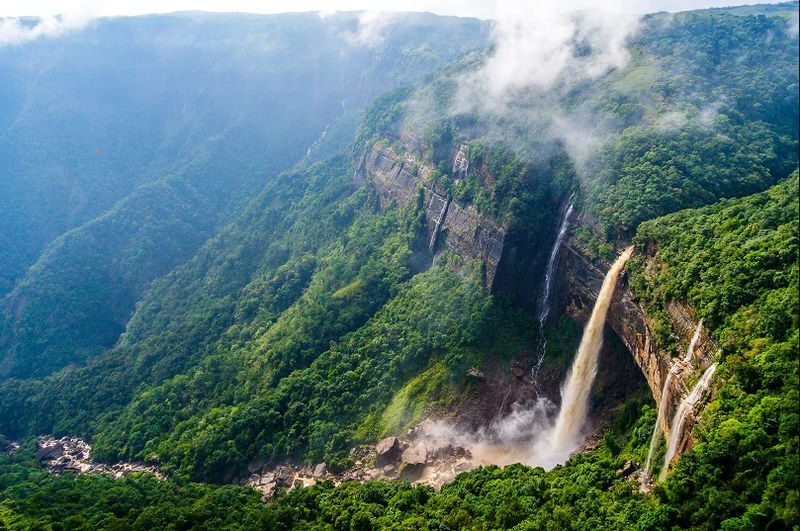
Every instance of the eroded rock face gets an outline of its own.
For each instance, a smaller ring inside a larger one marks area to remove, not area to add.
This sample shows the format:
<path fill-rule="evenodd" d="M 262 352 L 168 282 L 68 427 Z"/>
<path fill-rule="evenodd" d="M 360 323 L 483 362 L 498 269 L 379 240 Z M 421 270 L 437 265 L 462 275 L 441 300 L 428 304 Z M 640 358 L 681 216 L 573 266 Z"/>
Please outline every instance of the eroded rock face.
<path fill-rule="evenodd" d="M 627 277 L 623 272 L 608 311 L 607 323 L 625 344 L 646 379 L 658 408 L 660 404 L 664 382 L 671 367 L 686 355 L 686 351 L 671 352 L 659 345 L 655 338 L 653 321 L 640 303 L 636 301 L 627 285 Z M 588 319 L 605 275 L 610 264 L 593 258 L 571 237 L 566 243 L 559 273 L 561 287 L 568 314 L 582 323 Z M 669 396 L 670 403 L 661 427 L 666 437 L 669 432 L 672 415 L 687 392 L 687 381 L 690 376 L 707 368 L 717 347 L 706 331 L 702 330 L 695 347 L 692 359 L 693 370 L 680 370 L 672 381 Z M 666 309 L 679 345 L 686 350 L 696 329 L 698 320 L 691 308 L 677 303 L 671 303 Z M 689 423 L 683 435 L 682 447 L 687 450 L 692 444 L 690 434 L 692 425 Z"/>
<path fill-rule="evenodd" d="M 411 155 L 401 156 L 389 148 L 374 146 L 364 153 L 357 167 L 355 181 L 359 183 L 370 181 L 376 192 L 382 208 L 393 202 L 402 206 L 417 200 L 420 186 L 422 190 L 422 203 L 425 213 L 428 231 L 428 251 L 432 257 L 447 246 L 464 259 L 485 263 L 486 285 L 491 290 L 503 252 L 506 232 L 495 220 L 482 214 L 472 205 L 463 205 L 434 191 L 428 184 L 428 175 L 434 170 L 433 166 Z"/>

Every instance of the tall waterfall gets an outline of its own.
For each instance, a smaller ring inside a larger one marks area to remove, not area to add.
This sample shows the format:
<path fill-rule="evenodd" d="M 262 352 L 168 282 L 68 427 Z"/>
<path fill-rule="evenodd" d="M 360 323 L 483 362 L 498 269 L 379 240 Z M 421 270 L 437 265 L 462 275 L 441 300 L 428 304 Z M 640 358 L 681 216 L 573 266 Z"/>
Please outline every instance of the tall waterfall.
<path fill-rule="evenodd" d="M 644 471 L 646 475 L 650 473 L 653 458 L 659 438 L 660 429 L 664 418 L 666 418 L 670 398 L 671 386 L 673 380 L 682 367 L 690 368 L 694 352 L 702 330 L 702 318 L 698 323 L 690 342 L 686 353 L 683 359 L 679 362 L 673 363 L 664 381 L 661 392 L 661 397 L 656 421 L 651 438 L 650 446 Z"/>
<path fill-rule="evenodd" d="M 573 210 L 573 201 L 574 195 L 570 195 L 567 206 L 564 211 L 562 219 L 560 223 L 557 235 L 550 253 L 544 278 L 537 306 L 537 316 L 539 324 L 539 329 L 542 342 L 539 348 L 539 355 L 532 375 L 535 381 L 537 376 L 545 354 L 547 344 L 547 340 L 544 334 L 544 325 L 550 311 L 550 297 L 557 259 L 559 252 L 569 225 L 569 220 Z"/>
<path fill-rule="evenodd" d="M 577 447 L 579 435 L 587 416 L 589 394 L 597 371 L 598 355 L 602 345 L 605 319 L 616 285 L 618 277 L 623 267 L 632 254 L 634 246 L 630 246 L 620 255 L 611 267 L 605 278 L 595 304 L 589 321 L 586 326 L 574 361 L 562 392 L 562 405 L 556 421 L 550 442 L 553 449 L 562 452 L 571 452 Z"/>
<path fill-rule="evenodd" d="M 714 363 L 708 367 L 700 379 L 686 398 L 682 401 L 673 418 L 670 430 L 664 464 L 659 475 L 659 481 L 663 481 L 666 476 L 670 464 L 677 452 L 683 430 L 689 415 L 693 413 L 694 409 L 704 393 L 708 388 L 718 364 Z"/>

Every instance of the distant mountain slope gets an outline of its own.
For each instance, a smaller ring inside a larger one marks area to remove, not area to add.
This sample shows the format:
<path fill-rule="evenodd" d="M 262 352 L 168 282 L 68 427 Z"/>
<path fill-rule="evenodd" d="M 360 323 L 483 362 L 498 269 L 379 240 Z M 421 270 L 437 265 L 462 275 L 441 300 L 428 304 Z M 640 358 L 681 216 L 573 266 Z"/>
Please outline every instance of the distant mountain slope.
<path fill-rule="evenodd" d="M 0 157 L 4 162 L 0 191 L 0 293 L 11 291 L 0 304 L 0 377 L 43 376 L 70 363 L 81 363 L 114 343 L 148 283 L 187 259 L 220 225 L 233 218 L 270 178 L 303 158 L 312 147 L 321 152 L 339 151 L 350 141 L 360 110 L 377 94 L 402 84 L 412 83 L 468 50 L 485 45 L 487 24 L 474 20 L 422 15 L 398 15 L 385 19 L 373 42 L 365 39 L 357 14 L 256 16 L 181 14 L 100 20 L 77 34 L 0 49 Z"/>

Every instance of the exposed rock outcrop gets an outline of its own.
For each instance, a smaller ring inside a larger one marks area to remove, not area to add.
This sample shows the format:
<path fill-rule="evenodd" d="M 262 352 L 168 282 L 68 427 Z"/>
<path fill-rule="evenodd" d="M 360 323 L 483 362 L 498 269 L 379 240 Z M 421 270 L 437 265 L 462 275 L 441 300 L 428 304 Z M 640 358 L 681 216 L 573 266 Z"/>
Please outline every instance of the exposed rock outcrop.
<path fill-rule="evenodd" d="M 607 317 L 607 324 L 623 342 L 645 377 L 659 408 L 664 382 L 672 364 L 678 362 L 685 353 L 667 351 L 655 339 L 654 322 L 645 309 L 634 297 L 627 285 L 624 273 L 615 292 Z M 566 244 L 559 274 L 562 297 L 568 314 L 580 321 L 586 321 L 610 264 L 592 257 L 573 237 Z M 668 412 L 661 427 L 666 436 L 669 432 L 672 415 L 686 392 L 687 380 L 691 375 L 708 367 L 717 348 L 704 329 L 694 349 L 694 370 L 683 370 L 669 382 L 674 388 L 670 390 Z M 673 302 L 666 309 L 679 344 L 684 348 L 690 343 L 698 321 L 690 307 Z M 691 447 L 690 429 L 686 429 L 681 447 L 685 449 Z"/>
<path fill-rule="evenodd" d="M 91 448 L 89 444 L 77 438 L 71 437 L 65 437 L 58 439 L 48 436 L 39 437 L 39 447 L 35 455 L 41 466 L 50 472 L 58 474 L 66 472 L 83 473 L 101 473 L 111 475 L 115 478 L 123 477 L 135 472 L 144 472 L 152 474 L 163 481 L 167 476 L 155 466 L 142 463 L 121 462 L 110 465 L 94 462 L 91 457 Z"/>
<path fill-rule="evenodd" d="M 301 486 L 310 486 L 320 481 L 329 480 L 338 485 L 348 481 L 366 482 L 381 479 L 394 479 L 402 477 L 418 484 L 423 484 L 439 488 L 444 482 L 453 480 L 457 474 L 487 463 L 474 458 L 470 450 L 438 435 L 436 423 L 429 418 L 409 430 L 405 437 L 387 437 L 375 445 L 361 445 L 350 450 L 353 464 L 349 469 L 337 472 L 330 470 L 323 462 L 315 466 L 292 463 L 285 463 L 274 466 L 263 465 L 259 468 L 251 471 L 251 475 L 241 483 L 261 491 L 265 500 L 271 497 L 277 488 L 291 489 Z"/>
<path fill-rule="evenodd" d="M 428 175 L 434 170 L 433 166 L 411 155 L 401 156 L 389 148 L 376 145 L 365 151 L 356 170 L 355 181 L 361 183 L 370 180 L 378 196 L 381 206 L 385 206 L 393 202 L 402 206 L 417 200 L 420 188 L 422 192 L 422 203 L 425 213 L 428 231 L 428 251 L 433 257 L 444 247 L 450 248 L 464 259 L 485 263 L 486 285 L 491 291 L 503 252 L 506 231 L 498 222 L 480 213 L 474 205 L 463 205 L 435 191 L 429 183 Z"/>
<path fill-rule="evenodd" d="M 0 441 L 0 454 L 13 455 L 18 449 L 20 445 L 14 441 Z"/>

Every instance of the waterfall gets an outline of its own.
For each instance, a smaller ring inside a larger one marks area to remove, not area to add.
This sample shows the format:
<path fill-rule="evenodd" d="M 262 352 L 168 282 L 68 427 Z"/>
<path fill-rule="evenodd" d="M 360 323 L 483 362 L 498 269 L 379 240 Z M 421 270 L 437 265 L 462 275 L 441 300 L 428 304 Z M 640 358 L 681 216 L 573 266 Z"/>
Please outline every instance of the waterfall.
<path fill-rule="evenodd" d="M 708 388 L 717 366 L 715 363 L 708 367 L 700 379 L 686 398 L 682 401 L 673 418 L 670 430 L 664 464 L 659 475 L 659 481 L 663 481 L 667 473 L 670 464 L 677 452 L 684 426 L 690 413 L 693 413 L 694 409 L 704 393 Z"/>
<path fill-rule="evenodd" d="M 444 202 L 442 209 L 435 224 L 435 226 L 430 239 L 429 245 L 429 249 L 430 253 L 434 252 L 436 243 L 439 233 L 441 225 L 446 215 L 450 202 L 450 198 L 446 198 Z M 431 203 L 433 200 L 432 196 Z"/>
<path fill-rule="evenodd" d="M 632 245 L 620 255 L 608 271 L 599 293 L 589 321 L 586 326 L 574 361 L 562 391 L 562 405 L 556 421 L 550 442 L 553 450 L 564 453 L 571 452 L 577 447 L 579 436 L 587 415 L 589 394 L 597 371 L 598 355 L 602 345 L 605 319 L 616 285 L 618 277 L 627 260 L 631 257 L 633 250 Z"/>
<path fill-rule="evenodd" d="M 544 333 L 544 325 L 550 311 L 550 295 L 552 288 L 552 282 L 557 262 L 557 257 L 569 224 L 569 219 L 573 211 L 573 195 L 570 196 L 558 229 L 557 235 L 550 253 L 537 306 L 537 314 L 541 339 L 541 344 L 539 348 L 539 355 L 536 363 L 533 369 L 532 377 L 536 382 L 538 373 L 544 358 L 547 344 L 547 340 Z"/>
<path fill-rule="evenodd" d="M 644 472 L 649 475 L 651 469 L 652 461 L 657 445 L 659 438 L 660 428 L 666 415 L 669 404 L 672 381 L 682 367 L 691 367 L 693 355 L 702 330 L 702 318 L 698 323 L 690 342 L 686 353 L 683 359 L 679 362 L 673 363 L 662 385 L 661 396 L 656 422 L 652 434 Z"/>
<path fill-rule="evenodd" d="M 469 161 L 466 154 L 466 144 L 462 144 L 459 149 L 455 157 L 451 173 L 452 173 L 454 177 L 463 179 L 465 178 L 469 168 Z"/>
<path fill-rule="evenodd" d="M 569 219 L 573 210 L 573 196 L 571 195 L 560 224 L 556 238 L 550 253 L 543 283 L 542 289 L 537 306 L 540 327 L 548 317 L 550 309 L 549 304 L 549 299 L 552 286 L 552 281 L 556 263 L 556 259 L 568 227 Z"/>

